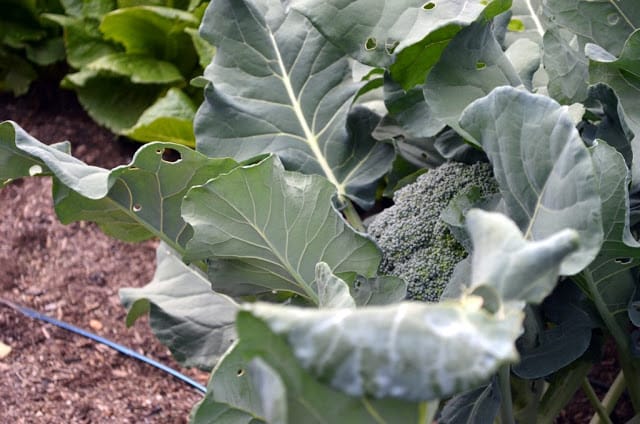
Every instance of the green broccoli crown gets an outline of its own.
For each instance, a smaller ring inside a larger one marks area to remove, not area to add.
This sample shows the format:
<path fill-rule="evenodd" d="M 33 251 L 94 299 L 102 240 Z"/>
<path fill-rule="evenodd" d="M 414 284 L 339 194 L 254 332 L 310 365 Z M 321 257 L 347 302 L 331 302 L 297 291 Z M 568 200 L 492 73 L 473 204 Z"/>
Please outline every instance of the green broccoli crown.
<path fill-rule="evenodd" d="M 408 285 L 408 299 L 434 302 L 438 301 L 452 274 L 456 264 L 467 256 L 467 252 L 456 240 L 447 226 L 440 218 L 442 212 L 456 195 L 474 186 L 479 187 L 484 197 L 499 192 L 490 164 L 480 162 L 470 165 L 457 162 L 448 162 L 422 175 L 413 183 L 402 188 L 395 193 L 393 206 L 384 210 L 374 218 L 368 227 L 368 231 L 383 252 L 383 259 L 380 266 L 380 273 L 393 275 L 404 279 Z"/>

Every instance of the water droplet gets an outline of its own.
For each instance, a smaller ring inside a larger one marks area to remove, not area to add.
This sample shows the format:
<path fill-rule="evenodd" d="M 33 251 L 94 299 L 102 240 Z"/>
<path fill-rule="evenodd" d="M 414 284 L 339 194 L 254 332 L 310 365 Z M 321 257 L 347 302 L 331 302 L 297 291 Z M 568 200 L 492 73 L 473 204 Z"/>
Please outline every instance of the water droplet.
<path fill-rule="evenodd" d="M 610 26 L 614 26 L 615 25 L 619 22 L 620 18 L 620 16 L 616 13 L 612 13 L 607 16 L 607 22 Z"/>

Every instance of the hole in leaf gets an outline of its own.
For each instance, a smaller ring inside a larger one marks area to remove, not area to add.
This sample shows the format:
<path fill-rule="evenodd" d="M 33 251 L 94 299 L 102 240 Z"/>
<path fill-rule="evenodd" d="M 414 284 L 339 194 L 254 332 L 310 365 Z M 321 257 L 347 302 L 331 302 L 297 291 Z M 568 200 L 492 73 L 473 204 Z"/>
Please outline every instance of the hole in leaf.
<path fill-rule="evenodd" d="M 388 54 L 391 55 L 393 54 L 396 48 L 399 44 L 399 41 L 395 41 L 390 43 L 385 44 L 385 49 Z"/>
<path fill-rule="evenodd" d="M 132 206 L 132 210 L 135 212 L 137 212 L 141 211 L 142 207 L 140 204 L 135 204 Z"/>
<path fill-rule="evenodd" d="M 240 377 L 244 375 L 245 374 L 245 370 L 243 369 L 238 369 L 237 372 L 237 376 Z"/>
<path fill-rule="evenodd" d="M 43 170 L 41 166 L 39 165 L 34 165 L 30 167 L 28 171 L 30 176 L 35 176 L 43 173 Z"/>
<path fill-rule="evenodd" d="M 610 26 L 614 26 L 615 25 L 619 22 L 621 16 L 616 13 L 612 13 L 607 16 L 607 22 Z"/>
<path fill-rule="evenodd" d="M 525 26 L 523 22 L 519 19 L 514 18 L 509 21 L 507 28 L 509 31 L 516 32 L 521 32 L 525 30 Z"/>
<path fill-rule="evenodd" d="M 363 283 L 361 279 L 359 278 L 357 278 L 354 282 L 354 287 L 355 289 L 359 289 L 361 288 Z"/>
<path fill-rule="evenodd" d="M 435 3 L 431 1 L 426 3 L 421 7 L 425 10 L 430 10 L 436 7 Z"/>
<path fill-rule="evenodd" d="M 478 61 L 476 64 L 476 69 L 478 70 L 482 70 L 486 68 L 487 64 L 481 61 Z"/>
<path fill-rule="evenodd" d="M 164 150 L 165 149 L 156 149 L 156 154 L 160 154 L 159 155 L 163 154 Z"/>
<path fill-rule="evenodd" d="M 375 49 L 377 46 L 377 42 L 375 38 L 370 37 L 370 38 L 367 39 L 365 43 L 365 48 L 367 51 L 371 51 Z"/>
<path fill-rule="evenodd" d="M 162 159 L 163 161 L 169 163 L 175 163 L 179 162 L 182 158 L 180 152 L 174 149 L 170 148 L 165 148 L 164 150 L 163 148 Z"/>
<path fill-rule="evenodd" d="M 130 165 L 129 170 L 134 171 L 138 170 L 140 169 L 136 166 L 131 166 Z"/>
<path fill-rule="evenodd" d="M 630 264 L 632 261 L 632 259 L 627 257 L 625 257 L 615 258 L 615 262 L 619 264 L 626 265 Z"/>

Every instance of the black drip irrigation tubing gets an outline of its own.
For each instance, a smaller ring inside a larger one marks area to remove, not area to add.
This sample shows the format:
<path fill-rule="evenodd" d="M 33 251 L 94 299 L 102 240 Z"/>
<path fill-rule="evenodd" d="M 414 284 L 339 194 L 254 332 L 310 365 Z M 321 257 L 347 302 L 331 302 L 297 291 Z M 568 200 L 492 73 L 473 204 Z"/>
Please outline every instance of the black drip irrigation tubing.
<path fill-rule="evenodd" d="M 70 324 L 42 314 L 32 309 L 18 305 L 0 298 L 0 304 L 1 304 L 24 315 L 33 319 L 40 320 L 92 340 L 96 342 L 107 346 L 120 353 L 133 358 L 157 368 L 169 374 L 194 388 L 198 391 L 204 394 L 207 390 L 205 386 L 167 366 L 119 344 L 92 333 Z"/>

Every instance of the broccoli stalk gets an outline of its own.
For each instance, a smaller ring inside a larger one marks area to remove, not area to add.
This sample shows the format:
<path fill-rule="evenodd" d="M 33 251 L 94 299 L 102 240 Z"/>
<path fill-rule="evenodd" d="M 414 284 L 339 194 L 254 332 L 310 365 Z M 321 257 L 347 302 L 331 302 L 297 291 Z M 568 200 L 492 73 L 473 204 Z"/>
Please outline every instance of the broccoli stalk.
<path fill-rule="evenodd" d="M 394 205 L 377 215 L 369 225 L 368 231 L 383 252 L 383 258 L 379 270 L 381 274 L 393 275 L 404 279 L 408 283 L 407 294 L 408 299 L 434 302 L 438 301 L 451 276 L 456 265 L 468 255 L 465 249 L 454 237 L 448 227 L 440 218 L 442 212 L 456 195 L 474 186 L 479 187 L 484 198 L 499 191 L 489 164 L 479 162 L 472 165 L 456 162 L 448 162 L 422 175 L 413 183 L 397 191 L 394 196 Z"/>

